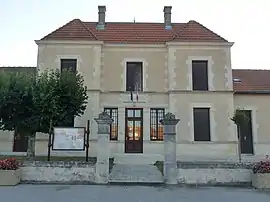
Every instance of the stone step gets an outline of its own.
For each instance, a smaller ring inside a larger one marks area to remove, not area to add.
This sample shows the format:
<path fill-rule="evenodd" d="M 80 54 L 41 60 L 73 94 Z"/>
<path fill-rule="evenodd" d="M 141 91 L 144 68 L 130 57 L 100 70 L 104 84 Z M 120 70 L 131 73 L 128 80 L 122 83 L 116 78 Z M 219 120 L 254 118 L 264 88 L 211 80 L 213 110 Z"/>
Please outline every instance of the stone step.
<path fill-rule="evenodd" d="M 147 154 L 115 154 L 114 157 L 114 163 L 117 164 L 135 165 L 152 165 L 157 161 L 162 161 L 164 160 L 164 156 L 163 155 Z"/>
<path fill-rule="evenodd" d="M 135 165 L 119 164 L 115 164 L 112 169 L 110 174 L 109 181 L 111 183 L 136 183 L 155 184 L 159 184 L 164 182 L 163 176 L 156 166 L 152 165 Z"/>

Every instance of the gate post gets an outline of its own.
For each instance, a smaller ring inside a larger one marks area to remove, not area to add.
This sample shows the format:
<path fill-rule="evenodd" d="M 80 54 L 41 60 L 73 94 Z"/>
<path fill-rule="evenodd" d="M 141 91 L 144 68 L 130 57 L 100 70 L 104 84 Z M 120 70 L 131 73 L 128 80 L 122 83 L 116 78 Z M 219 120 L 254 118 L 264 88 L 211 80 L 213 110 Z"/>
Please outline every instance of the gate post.
<path fill-rule="evenodd" d="M 180 120 L 181 119 L 176 119 L 174 114 L 170 113 L 167 113 L 164 117 L 164 119 L 159 121 L 163 126 L 164 124 L 164 162 L 163 166 L 165 183 L 168 184 L 177 184 L 177 171 L 176 150 L 176 125 Z"/>
<path fill-rule="evenodd" d="M 109 134 L 110 124 L 114 121 L 110 117 L 106 112 L 103 112 L 99 114 L 98 118 L 93 119 L 97 122 L 98 126 L 98 128 L 97 135 L 98 133 L 97 142 L 97 153 L 96 172 L 96 182 L 102 184 L 107 184 L 109 180 Z"/>

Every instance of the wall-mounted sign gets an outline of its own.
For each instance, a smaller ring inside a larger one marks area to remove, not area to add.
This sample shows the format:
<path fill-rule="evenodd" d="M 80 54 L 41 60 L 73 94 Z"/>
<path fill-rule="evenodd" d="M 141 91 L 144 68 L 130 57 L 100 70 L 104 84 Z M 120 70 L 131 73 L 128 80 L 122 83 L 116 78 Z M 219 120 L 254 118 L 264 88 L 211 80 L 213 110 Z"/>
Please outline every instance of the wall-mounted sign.
<path fill-rule="evenodd" d="M 55 127 L 54 129 L 52 143 L 52 150 L 60 150 L 79 151 L 84 151 L 85 149 L 85 128 L 83 127 L 74 127 L 70 128 L 66 127 Z"/>

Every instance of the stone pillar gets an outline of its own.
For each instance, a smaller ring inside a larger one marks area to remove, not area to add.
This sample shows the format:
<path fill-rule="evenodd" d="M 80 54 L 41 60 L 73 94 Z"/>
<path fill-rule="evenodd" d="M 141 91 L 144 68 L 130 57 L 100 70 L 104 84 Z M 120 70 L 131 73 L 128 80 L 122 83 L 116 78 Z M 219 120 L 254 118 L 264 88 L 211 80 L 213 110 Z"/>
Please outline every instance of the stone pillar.
<path fill-rule="evenodd" d="M 96 182 L 100 184 L 107 184 L 109 180 L 109 128 L 110 124 L 114 121 L 110 117 L 106 112 L 103 112 L 99 114 L 98 118 L 93 119 L 97 122 L 98 126 L 98 128 L 97 135 L 98 135 L 97 140 L 97 154 L 96 173 Z"/>
<path fill-rule="evenodd" d="M 142 123 L 146 126 L 150 126 L 150 108 L 144 108 L 143 113 L 143 117 L 144 123 Z M 148 134 L 146 135 L 143 136 L 143 140 L 150 141 L 150 127 L 143 127 L 143 134 Z"/>
<path fill-rule="evenodd" d="M 125 139 L 125 108 L 121 108 L 123 107 L 119 108 L 118 109 L 118 116 L 119 122 L 118 122 L 119 124 L 118 139 L 121 143 L 124 143 Z M 124 146 L 122 151 L 120 151 L 120 153 L 124 153 Z"/>
<path fill-rule="evenodd" d="M 167 113 L 164 117 L 164 119 L 159 121 L 163 126 L 164 124 L 164 164 L 163 166 L 165 183 L 168 184 L 177 184 L 177 170 L 176 149 L 176 125 L 180 120 L 181 119 L 176 119 L 174 114 L 170 113 Z"/>

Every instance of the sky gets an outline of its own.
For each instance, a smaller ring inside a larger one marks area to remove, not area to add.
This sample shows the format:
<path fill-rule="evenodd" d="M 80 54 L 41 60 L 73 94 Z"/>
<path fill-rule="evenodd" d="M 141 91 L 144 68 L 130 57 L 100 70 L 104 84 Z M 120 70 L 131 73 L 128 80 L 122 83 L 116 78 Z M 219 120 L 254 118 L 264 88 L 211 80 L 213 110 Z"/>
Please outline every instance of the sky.
<path fill-rule="evenodd" d="M 232 68 L 237 69 L 270 69 L 269 63 L 267 59 L 270 55 L 270 2 L 266 0 L 207 0 L 168 0 L 164 1 L 156 0 L 83 0 L 0 0 L 0 20 L 1 24 L 0 33 L 0 66 L 36 66 L 37 60 L 37 46 L 34 41 L 39 39 L 75 18 L 79 18 L 83 21 L 97 21 L 98 17 L 97 5 L 106 5 L 107 9 L 106 16 L 106 21 L 120 21 L 133 22 L 135 16 L 136 22 L 163 22 L 163 6 L 172 6 L 172 22 L 187 22 L 194 19 L 231 42 L 235 43 L 231 50 L 232 60 Z"/>

